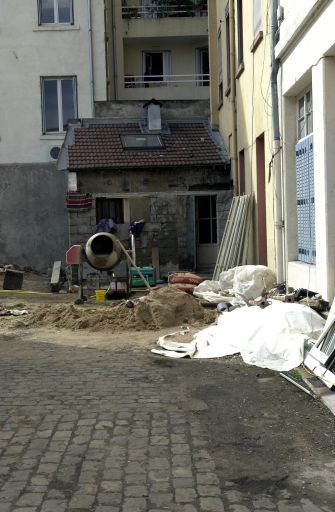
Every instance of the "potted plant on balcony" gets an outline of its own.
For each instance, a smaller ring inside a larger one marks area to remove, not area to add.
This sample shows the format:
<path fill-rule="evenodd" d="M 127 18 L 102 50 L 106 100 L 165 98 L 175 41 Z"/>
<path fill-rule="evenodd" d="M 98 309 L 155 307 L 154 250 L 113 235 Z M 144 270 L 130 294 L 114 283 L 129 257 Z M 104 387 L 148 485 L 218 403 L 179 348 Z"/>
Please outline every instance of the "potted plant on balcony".
<path fill-rule="evenodd" d="M 155 13 L 156 11 L 156 17 L 164 17 L 168 16 L 175 17 L 179 17 L 190 16 L 195 7 L 194 0 L 156 0 L 155 3 L 156 7 Z"/>
<path fill-rule="evenodd" d="M 207 0 L 196 0 L 195 5 L 196 16 L 207 16 L 207 11 L 208 7 L 207 4 Z"/>
<path fill-rule="evenodd" d="M 138 18 L 139 16 L 139 11 L 137 7 L 136 6 L 128 5 L 126 0 L 122 0 L 122 17 L 125 19 L 129 19 Z"/>

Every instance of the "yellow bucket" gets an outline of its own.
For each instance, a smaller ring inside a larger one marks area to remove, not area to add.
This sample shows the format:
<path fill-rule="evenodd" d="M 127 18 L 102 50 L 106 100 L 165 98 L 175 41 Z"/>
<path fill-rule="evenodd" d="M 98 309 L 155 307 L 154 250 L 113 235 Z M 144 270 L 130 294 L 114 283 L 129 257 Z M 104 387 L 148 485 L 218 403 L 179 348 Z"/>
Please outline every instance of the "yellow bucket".
<path fill-rule="evenodd" d="M 107 290 L 105 289 L 97 289 L 99 290 L 95 290 L 95 295 L 96 301 L 105 301 L 106 299 L 106 294 Z"/>

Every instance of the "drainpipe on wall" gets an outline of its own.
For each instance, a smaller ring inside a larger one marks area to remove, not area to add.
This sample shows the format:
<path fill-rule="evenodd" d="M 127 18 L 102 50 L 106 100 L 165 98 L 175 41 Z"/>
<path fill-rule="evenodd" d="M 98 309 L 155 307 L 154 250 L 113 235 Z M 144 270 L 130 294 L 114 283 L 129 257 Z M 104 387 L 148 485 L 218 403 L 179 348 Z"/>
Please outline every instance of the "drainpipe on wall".
<path fill-rule="evenodd" d="M 236 72 L 235 61 L 235 15 L 234 0 L 229 0 L 229 21 L 230 43 L 230 89 L 231 87 L 230 95 L 232 107 L 232 132 L 231 149 L 230 153 L 232 170 L 233 184 L 233 190 L 234 196 L 239 195 L 239 182 L 237 148 L 237 119 L 236 96 L 236 85 L 235 76 Z"/>
<path fill-rule="evenodd" d="M 112 72 L 113 78 L 112 76 L 113 82 L 113 100 L 117 100 L 118 99 L 117 76 L 117 61 L 116 40 L 116 21 L 115 16 L 116 18 L 115 1 L 113 0 L 111 1 L 112 13 L 111 11 L 112 17 L 112 37 L 113 57 Z"/>
<path fill-rule="evenodd" d="M 276 271 L 278 283 L 282 282 L 285 278 L 284 267 L 284 246 L 283 242 L 284 226 L 282 208 L 282 191 L 281 146 L 279 120 L 278 89 L 277 82 L 279 67 L 279 62 L 275 57 L 275 47 L 277 40 L 278 25 L 277 16 L 278 0 L 272 0 L 271 17 L 271 60 L 272 64 L 271 77 L 272 109 L 272 128 L 273 132 L 272 153 L 272 159 L 274 186 L 274 199 L 275 203 L 274 214 L 275 238 Z"/>
<path fill-rule="evenodd" d="M 92 117 L 96 116 L 95 115 L 94 91 L 94 80 L 93 57 L 93 53 L 92 30 L 92 17 L 91 0 L 87 0 L 87 4 L 88 26 L 88 31 L 89 53 L 89 75 L 91 95 L 91 107 Z"/>

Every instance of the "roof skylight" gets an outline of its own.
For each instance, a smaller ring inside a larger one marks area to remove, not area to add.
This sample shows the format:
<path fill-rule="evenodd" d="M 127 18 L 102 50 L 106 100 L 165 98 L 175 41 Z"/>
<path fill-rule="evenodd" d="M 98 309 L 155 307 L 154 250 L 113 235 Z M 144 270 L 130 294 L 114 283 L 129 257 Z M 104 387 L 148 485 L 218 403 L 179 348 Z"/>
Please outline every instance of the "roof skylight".
<path fill-rule="evenodd" d="M 126 134 L 124 135 L 120 135 L 121 141 L 124 149 L 140 150 L 157 149 L 161 149 L 164 147 L 163 142 L 160 135 L 154 134 Z"/>

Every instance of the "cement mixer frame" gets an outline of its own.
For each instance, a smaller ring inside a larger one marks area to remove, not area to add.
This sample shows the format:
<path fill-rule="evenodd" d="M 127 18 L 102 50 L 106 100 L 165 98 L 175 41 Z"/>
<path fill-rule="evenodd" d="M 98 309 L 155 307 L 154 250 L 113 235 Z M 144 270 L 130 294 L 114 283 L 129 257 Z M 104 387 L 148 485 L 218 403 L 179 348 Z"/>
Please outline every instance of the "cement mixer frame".
<path fill-rule="evenodd" d="M 140 268 L 136 264 L 134 256 L 134 237 L 132 237 L 132 250 L 127 250 L 118 238 L 113 234 L 105 232 L 99 232 L 89 238 L 85 245 L 74 245 L 70 247 L 66 253 L 66 263 L 69 265 L 78 265 L 78 282 L 79 286 L 78 293 L 78 300 L 84 301 L 83 288 L 83 263 L 86 262 L 96 270 L 105 271 L 112 270 L 121 260 L 123 255 L 127 261 L 128 265 L 136 268 L 147 289 L 151 290 L 150 285 L 142 273 Z M 129 253 L 133 254 L 131 257 Z"/>

